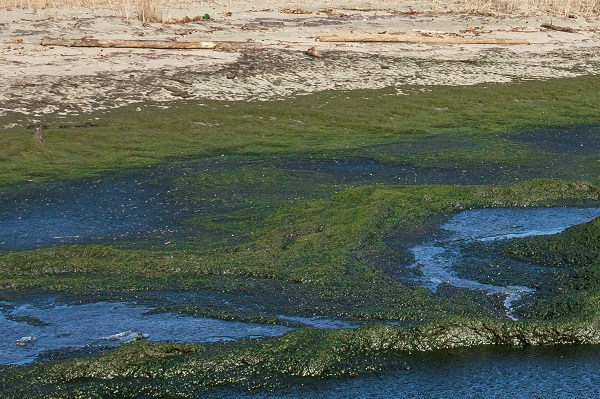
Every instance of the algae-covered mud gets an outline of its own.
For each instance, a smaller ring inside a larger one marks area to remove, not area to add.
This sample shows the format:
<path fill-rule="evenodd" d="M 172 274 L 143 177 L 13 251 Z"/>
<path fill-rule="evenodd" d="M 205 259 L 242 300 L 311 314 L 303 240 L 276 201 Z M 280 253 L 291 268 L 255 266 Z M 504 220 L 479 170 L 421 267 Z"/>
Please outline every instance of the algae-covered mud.
<path fill-rule="evenodd" d="M 0 385 L 6 398 L 133 397 L 183 398 L 223 393 L 220 388 L 278 390 L 314 378 L 347 377 L 397 368 L 406 362 L 420 361 L 406 355 L 455 348 L 499 346 L 513 347 L 600 343 L 600 281 L 598 249 L 600 194 L 600 126 L 594 102 L 600 79 L 588 78 L 462 88 L 407 88 L 408 97 L 389 90 L 320 93 L 283 101 L 262 103 L 178 102 L 166 107 L 123 108 L 97 117 L 97 123 L 71 129 L 54 128 L 50 116 L 45 144 L 32 142 L 29 136 L 11 140 L 1 150 L 4 185 L 0 186 L 0 294 L 3 322 L 12 332 L 1 339 L 8 352 L 31 351 L 2 362 L 33 364 L 0 366 Z M 113 325 L 105 332 L 92 316 L 108 312 L 132 325 Z M 73 318 L 87 319 L 86 329 L 65 328 Z M 44 306 L 34 298 L 58 298 Z"/>

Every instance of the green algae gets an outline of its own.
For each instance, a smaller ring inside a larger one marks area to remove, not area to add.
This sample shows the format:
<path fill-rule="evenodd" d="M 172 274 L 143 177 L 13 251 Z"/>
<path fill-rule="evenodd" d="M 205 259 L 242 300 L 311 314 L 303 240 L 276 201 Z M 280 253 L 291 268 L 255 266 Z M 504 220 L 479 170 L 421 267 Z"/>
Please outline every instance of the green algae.
<path fill-rule="evenodd" d="M 397 95 L 394 89 L 368 90 L 349 92 L 323 92 L 281 101 L 255 102 L 186 101 L 169 103 L 168 107 L 150 104 L 129 106 L 104 113 L 86 115 L 78 118 L 93 120 L 93 124 L 74 129 L 59 129 L 60 119 L 47 115 L 46 143 L 42 145 L 33 141 L 30 133 L 23 128 L 6 129 L 0 139 L 0 184 L 97 175 L 105 171 L 147 166 L 171 159 L 227 155 L 282 153 L 293 152 L 324 153 L 396 142 L 410 142 L 423 135 L 440 134 L 466 134 L 476 136 L 479 141 L 469 148 L 437 152 L 436 159 L 448 158 L 455 161 L 470 162 L 486 159 L 523 163 L 536 157 L 536 151 L 501 140 L 498 135 L 517 130 L 551 126 L 568 126 L 598 123 L 597 108 L 600 80 L 596 75 L 576 78 L 523 82 L 516 84 L 491 84 L 456 87 L 410 87 L 403 91 L 406 95 Z"/>
<path fill-rule="evenodd" d="M 592 320 L 600 318 L 600 243 L 600 217 L 592 221 L 568 228 L 562 232 L 554 235 L 522 238 L 498 246 L 497 250 L 507 256 L 525 260 L 548 267 L 561 269 L 560 278 L 550 289 L 548 294 L 526 304 L 524 315 L 531 319 L 582 320 Z"/>
<path fill-rule="evenodd" d="M 384 236 L 393 229 L 410 229 L 420 225 L 431 215 L 446 214 L 472 207 L 501 206 L 547 206 L 555 203 L 600 200 L 600 188 L 589 183 L 535 180 L 510 186 L 370 186 L 343 190 L 329 197 L 281 207 L 271 216 L 267 225 L 257 232 L 253 243 L 194 252 L 140 251 L 99 246 L 70 246 L 9 254 L 0 257 L 1 280 L 8 286 L 58 288 L 89 294 L 104 291 L 186 288 L 202 288 L 250 292 L 275 309 L 273 298 L 286 304 L 285 309 L 292 312 L 349 316 L 365 320 L 396 319 L 409 321 L 412 326 L 373 324 L 354 330 L 320 330 L 304 328 L 277 339 L 203 345 L 135 342 L 98 356 L 56 361 L 23 367 L 4 367 L 0 374 L 8 398 L 26 395 L 33 398 L 110 397 L 195 397 L 225 384 L 243 388 L 276 387 L 292 378 L 331 377 L 356 374 L 385 367 L 384 358 L 402 353 L 484 345 L 544 345 L 574 343 L 600 343 L 600 330 L 595 319 L 584 313 L 574 320 L 512 322 L 493 319 L 475 303 L 436 298 L 424 289 L 408 287 L 390 277 L 373 261 L 385 249 Z M 565 242 L 597 230 L 595 222 L 588 226 L 571 228 L 561 236 Z M 573 296 L 565 296 L 568 305 Z"/>
<path fill-rule="evenodd" d="M 107 171 L 195 159 L 224 160 L 222 169 L 191 172 L 173 181 L 174 195 L 189 207 L 218 207 L 217 213 L 192 217 L 184 223 L 199 234 L 177 239 L 169 245 L 130 244 L 69 246 L 0 255 L 0 285 L 7 299 L 11 291 L 32 288 L 75 293 L 90 297 L 155 290 L 203 289 L 247 294 L 263 306 L 253 313 L 227 308 L 182 308 L 174 310 L 199 315 L 272 322 L 276 313 L 346 316 L 367 323 L 380 319 L 404 321 L 411 327 L 376 324 L 354 330 L 324 331 L 306 328 L 274 340 L 206 345 L 136 342 L 99 356 L 0 369 L 0 385 L 9 386 L 8 397 L 193 397 L 213 386 L 236 383 L 244 388 L 275 385 L 294 377 L 321 377 L 346 375 L 380 367 L 381 355 L 476 345 L 534 345 L 564 343 L 598 343 L 598 265 L 588 235 L 598 231 L 596 225 L 574 229 L 559 238 L 515 246 L 507 255 L 542 261 L 541 253 L 554 255 L 542 260 L 572 269 L 559 295 L 534 301 L 527 310 L 530 321 L 516 323 L 492 319 L 498 314 L 473 298 L 441 298 L 422 288 L 406 286 L 388 273 L 386 236 L 390 231 L 418 232 L 428 219 L 475 207 L 541 206 L 599 202 L 600 167 L 597 154 L 562 153 L 516 140 L 518 130 L 550 126 L 569 126 L 599 123 L 596 107 L 600 78 L 587 77 L 510 85 L 483 85 L 468 87 L 412 88 L 407 96 L 396 96 L 392 90 L 321 93 L 277 103 L 179 102 L 163 110 L 148 103 L 139 113 L 128 107 L 101 116 L 96 126 L 65 130 L 54 128 L 50 117 L 46 145 L 33 144 L 28 133 L 9 129 L 0 140 L 0 184 L 98 175 Z M 337 159 L 374 161 L 384 165 L 477 172 L 479 185 L 423 184 L 404 186 L 365 177 L 340 182 L 314 171 L 295 171 L 265 164 L 265 158 L 281 157 L 284 164 L 301 156 L 317 160 Z"/>
<path fill-rule="evenodd" d="M 467 314 L 486 314 L 477 304 L 461 299 L 457 301 L 441 300 L 422 288 L 410 288 L 388 275 L 379 260 L 386 250 L 384 239 L 391 230 L 408 229 L 423 224 L 431 215 L 446 214 L 473 207 L 546 206 L 565 201 L 599 201 L 600 193 L 598 187 L 587 183 L 546 180 L 535 180 L 510 186 L 368 186 L 343 190 L 324 199 L 302 201 L 282 206 L 266 219 L 264 226 L 253 231 L 251 242 L 237 245 L 226 245 L 216 248 L 210 243 L 205 250 L 199 241 L 192 250 L 180 251 L 176 249 L 141 250 L 95 245 L 66 246 L 0 255 L 0 281 L 4 289 L 38 288 L 92 294 L 142 290 L 197 289 L 227 290 L 252 293 L 264 304 L 284 300 L 285 308 L 301 314 L 325 314 L 365 318 L 410 320 L 414 321 Z"/>
<path fill-rule="evenodd" d="M 321 330 L 305 328 L 291 332 L 278 339 L 216 344 L 175 344 L 140 341 L 129 343 L 113 351 L 97 356 L 16 368 L 1 374 L 0 380 L 12 388 L 6 392 L 6 398 L 15 398 L 22 394 L 32 398 L 100 397 L 107 398 L 136 397 L 193 398 L 222 385 L 234 386 L 242 389 L 273 388 L 294 378 L 317 378 L 345 376 L 385 368 L 388 356 L 442 349 L 494 345 L 522 346 L 568 344 L 600 344 L 600 328 L 597 323 L 503 322 L 490 320 L 452 319 L 428 323 L 417 327 L 402 327 L 385 324 L 375 324 L 354 330 Z"/>

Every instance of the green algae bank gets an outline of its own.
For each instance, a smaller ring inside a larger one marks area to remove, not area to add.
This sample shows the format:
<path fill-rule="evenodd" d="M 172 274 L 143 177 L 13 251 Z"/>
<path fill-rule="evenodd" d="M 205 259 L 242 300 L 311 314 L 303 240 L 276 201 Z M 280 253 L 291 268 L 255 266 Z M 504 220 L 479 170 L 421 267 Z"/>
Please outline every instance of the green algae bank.
<path fill-rule="evenodd" d="M 58 129 L 59 119 L 48 116 L 44 145 L 31 140 L 30 132 L 4 128 L 0 148 L 0 296 L 3 314 L 30 327 L 44 322 L 37 313 L 18 313 L 12 307 L 45 294 L 67 303 L 88 306 L 100 303 L 135 304 L 158 314 L 259 323 L 281 328 L 281 337 L 249 337 L 212 343 L 156 341 L 140 336 L 122 345 L 73 347 L 43 352 L 31 365 L 0 365 L 0 391 L 5 398 L 137 397 L 186 398 L 252 389 L 285 397 L 288 387 L 321 381 L 353 381 L 347 377 L 370 378 L 377 372 L 394 372 L 417 359 L 437 364 L 444 353 L 461 353 L 459 357 L 486 350 L 535 350 L 529 347 L 600 344 L 600 291 L 599 220 L 596 216 L 551 235 L 464 242 L 462 260 L 453 266 L 451 277 L 500 287 L 527 285 L 532 290 L 506 307 L 506 293 L 453 284 L 450 277 L 432 290 L 422 283 L 430 274 L 410 249 L 443 235 L 443 225 L 463 210 L 494 208 L 600 208 L 600 77 L 588 77 L 455 87 L 407 87 L 400 96 L 392 89 L 318 93 L 287 100 L 257 103 L 180 101 L 161 108 L 154 104 L 121 108 L 104 114 L 80 116 L 72 129 Z M 336 328 L 314 328 L 301 321 L 318 316 L 340 321 Z M 11 344 L 39 345 L 39 337 L 25 335 Z M 597 354 L 585 358 L 597 363 Z M 9 124 L 10 114 L 0 121 Z"/>

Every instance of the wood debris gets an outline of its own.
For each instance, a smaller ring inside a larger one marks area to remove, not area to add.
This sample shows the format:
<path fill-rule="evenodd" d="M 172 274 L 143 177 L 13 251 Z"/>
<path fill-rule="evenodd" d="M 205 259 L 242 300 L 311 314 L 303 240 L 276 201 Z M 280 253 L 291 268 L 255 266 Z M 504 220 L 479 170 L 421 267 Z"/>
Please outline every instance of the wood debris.
<path fill-rule="evenodd" d="M 429 44 L 509 44 L 513 45 L 520 44 L 531 44 L 528 40 L 523 39 L 503 38 L 462 37 L 443 37 L 421 36 L 391 35 L 365 34 L 357 35 L 350 34 L 348 35 L 325 35 L 317 36 L 316 39 L 322 42 L 389 42 L 406 43 Z"/>
<path fill-rule="evenodd" d="M 323 57 L 322 54 L 317 51 L 315 46 L 313 46 L 311 47 L 305 51 L 305 55 L 306 54 L 313 57 L 319 58 Z"/>
<path fill-rule="evenodd" d="M 571 33 L 576 33 L 577 30 L 573 28 L 560 26 L 554 25 L 549 23 L 545 23 L 540 26 L 543 28 L 545 28 L 551 30 L 566 32 Z"/>
<path fill-rule="evenodd" d="M 85 38 L 81 39 L 61 39 L 43 38 L 40 45 L 47 46 L 84 47 L 99 47 L 106 48 L 110 47 L 117 48 L 141 48 L 164 49 L 214 49 L 218 46 L 215 42 L 203 41 L 180 41 L 158 40 L 107 40 L 89 39 Z"/>

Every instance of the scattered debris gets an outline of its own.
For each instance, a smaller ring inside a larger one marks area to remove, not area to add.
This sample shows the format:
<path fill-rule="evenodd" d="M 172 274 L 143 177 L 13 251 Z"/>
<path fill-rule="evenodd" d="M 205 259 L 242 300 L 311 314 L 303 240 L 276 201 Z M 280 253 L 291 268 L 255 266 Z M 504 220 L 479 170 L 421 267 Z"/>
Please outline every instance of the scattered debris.
<path fill-rule="evenodd" d="M 280 13 L 289 14 L 312 14 L 312 12 L 310 11 L 305 10 L 297 8 L 295 9 L 285 8 L 280 10 Z"/>
<path fill-rule="evenodd" d="M 319 58 L 323 57 L 322 54 L 317 51 L 315 46 L 313 46 L 311 47 L 305 51 L 305 55 L 306 54 L 310 56 Z"/>

